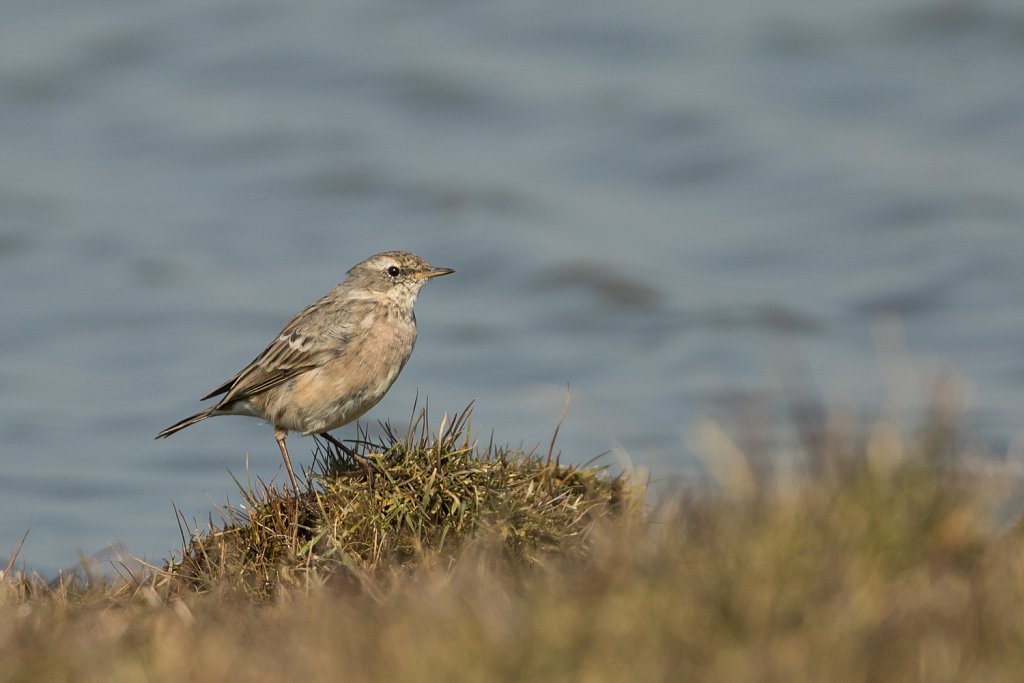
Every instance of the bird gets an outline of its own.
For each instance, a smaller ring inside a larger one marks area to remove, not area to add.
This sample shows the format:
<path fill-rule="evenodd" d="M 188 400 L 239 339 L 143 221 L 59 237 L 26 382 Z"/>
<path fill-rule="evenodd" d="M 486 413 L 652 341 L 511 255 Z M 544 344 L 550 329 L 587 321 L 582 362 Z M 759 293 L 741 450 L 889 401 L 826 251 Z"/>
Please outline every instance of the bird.
<path fill-rule="evenodd" d="M 418 334 L 413 306 L 423 285 L 430 279 L 456 272 L 451 268 L 431 267 L 423 258 L 406 251 L 387 251 L 370 256 L 348 270 L 346 278 L 320 299 L 306 307 L 287 322 L 274 340 L 243 369 L 199 400 L 221 397 L 215 404 L 160 431 L 155 438 L 162 439 L 210 417 L 225 415 L 251 416 L 270 422 L 294 492 L 298 494 L 299 488 L 286 443 L 289 432 L 321 436 L 354 457 L 366 472 L 371 487 L 374 475 L 368 460 L 344 446 L 328 432 L 358 419 L 382 399 L 410 358 Z"/>

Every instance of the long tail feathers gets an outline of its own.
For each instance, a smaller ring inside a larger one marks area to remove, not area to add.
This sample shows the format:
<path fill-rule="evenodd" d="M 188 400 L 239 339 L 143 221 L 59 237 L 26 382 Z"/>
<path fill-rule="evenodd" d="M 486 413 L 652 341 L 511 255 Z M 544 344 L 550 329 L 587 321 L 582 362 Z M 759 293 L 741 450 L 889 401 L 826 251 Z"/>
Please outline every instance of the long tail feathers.
<path fill-rule="evenodd" d="M 156 439 L 165 438 L 183 429 L 214 415 L 215 413 L 215 406 L 212 406 L 196 414 L 184 419 L 165 429 L 157 434 Z"/>

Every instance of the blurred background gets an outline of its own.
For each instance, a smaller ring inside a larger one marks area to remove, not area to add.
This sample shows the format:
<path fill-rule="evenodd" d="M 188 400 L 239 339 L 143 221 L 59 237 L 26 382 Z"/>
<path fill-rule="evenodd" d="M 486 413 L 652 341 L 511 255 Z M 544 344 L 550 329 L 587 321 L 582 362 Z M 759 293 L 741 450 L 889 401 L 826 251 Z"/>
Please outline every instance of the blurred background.
<path fill-rule="evenodd" d="M 612 449 L 611 462 L 643 465 L 659 480 L 696 472 L 688 431 L 701 416 L 740 416 L 795 377 L 832 405 L 866 416 L 920 409 L 930 382 L 950 372 L 961 378 L 968 426 L 998 459 L 1018 452 L 1024 361 L 1024 9 L 1018 1 L 671 0 L 538 2 L 189 0 L 178 2 L 47 0 L 7 7 L 0 28 L 0 567 L 26 530 L 31 531 L 19 561 L 49 575 L 114 541 L 155 562 L 180 543 L 171 503 L 201 525 L 216 503 L 239 499 L 229 471 L 282 480 L 272 428 L 253 419 L 218 418 L 157 443 L 155 432 L 202 407 L 197 399 L 251 361 L 292 314 L 330 289 L 356 261 L 384 249 L 407 249 L 459 272 L 424 288 L 417 308 L 421 339 L 401 378 L 367 420 L 407 421 L 417 392 L 436 418 L 476 400 L 474 428 L 500 442 L 547 448 L 570 383 L 573 401 L 558 440 L 565 459 L 580 462 Z M 292 457 L 308 466 L 313 441 L 293 438 Z"/>

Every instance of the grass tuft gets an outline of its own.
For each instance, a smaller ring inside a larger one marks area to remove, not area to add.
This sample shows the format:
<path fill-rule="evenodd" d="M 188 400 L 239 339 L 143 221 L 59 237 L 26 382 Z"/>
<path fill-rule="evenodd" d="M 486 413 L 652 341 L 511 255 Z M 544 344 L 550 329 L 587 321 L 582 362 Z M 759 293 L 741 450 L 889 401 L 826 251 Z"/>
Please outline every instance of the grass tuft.
<path fill-rule="evenodd" d="M 175 590 L 233 590 L 258 598 L 268 598 L 281 589 L 321 583 L 353 583 L 374 593 L 397 569 L 410 569 L 426 562 L 450 564 L 467 542 L 487 543 L 500 549 L 505 560 L 524 566 L 542 563 L 551 557 L 566 558 L 584 554 L 595 523 L 622 509 L 626 492 L 624 478 L 610 476 L 604 467 L 563 466 L 551 453 L 546 457 L 475 443 L 469 431 L 471 407 L 442 420 L 437 432 L 429 432 L 427 410 L 422 411 L 403 434 L 385 423 L 382 437 L 374 441 L 364 430 L 354 444 L 354 451 L 374 462 L 378 470 L 372 489 L 353 457 L 318 439 L 307 489 L 295 497 L 262 482 L 240 484 L 244 504 L 220 510 L 220 521 L 185 539 L 183 555 L 166 566 L 163 579 Z"/>

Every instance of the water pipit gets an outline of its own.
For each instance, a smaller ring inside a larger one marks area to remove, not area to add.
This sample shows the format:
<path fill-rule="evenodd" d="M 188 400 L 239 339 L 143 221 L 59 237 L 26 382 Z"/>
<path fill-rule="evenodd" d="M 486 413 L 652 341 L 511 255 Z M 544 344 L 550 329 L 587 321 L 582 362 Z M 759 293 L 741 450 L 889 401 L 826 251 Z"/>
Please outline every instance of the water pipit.
<path fill-rule="evenodd" d="M 414 305 L 420 290 L 428 279 L 452 273 L 453 269 L 432 267 L 416 254 L 394 251 L 374 255 L 349 269 L 346 279 L 322 298 L 301 311 L 288 322 L 270 345 L 242 370 L 200 400 L 223 395 L 216 404 L 161 431 L 156 438 L 164 438 L 211 416 L 240 415 L 262 418 L 274 425 L 276 439 L 294 492 L 300 491 L 285 442 L 289 431 L 319 435 L 350 454 L 361 464 L 372 484 L 373 470 L 368 460 L 343 446 L 329 431 L 352 422 L 376 405 L 390 388 L 411 355 L 417 335 Z"/>

